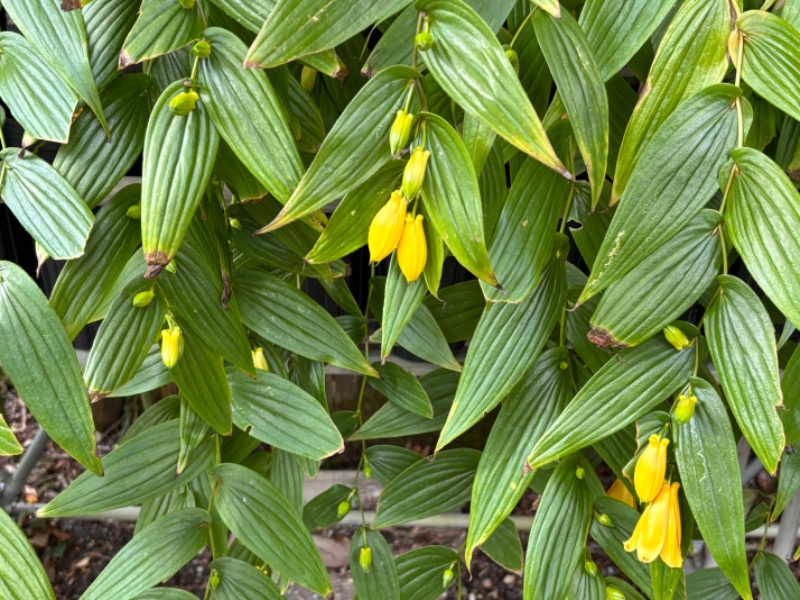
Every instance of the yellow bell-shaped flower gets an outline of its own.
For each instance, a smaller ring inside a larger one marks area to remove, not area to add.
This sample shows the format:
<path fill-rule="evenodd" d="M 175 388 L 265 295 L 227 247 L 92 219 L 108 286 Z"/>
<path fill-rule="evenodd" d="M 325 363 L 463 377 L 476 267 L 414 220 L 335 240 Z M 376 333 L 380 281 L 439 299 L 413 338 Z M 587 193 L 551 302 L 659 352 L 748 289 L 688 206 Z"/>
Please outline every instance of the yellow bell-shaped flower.
<path fill-rule="evenodd" d="M 409 283 L 417 280 L 424 270 L 427 260 L 427 246 L 423 223 L 423 215 L 414 216 L 408 215 L 405 222 L 405 226 L 398 246 L 397 259 L 401 271 Z"/>
<path fill-rule="evenodd" d="M 681 550 L 681 522 L 678 495 L 680 484 L 675 482 L 670 485 L 670 502 L 669 513 L 666 537 L 660 556 L 664 563 L 673 568 L 678 568 L 682 567 L 683 561 Z"/>
<path fill-rule="evenodd" d="M 260 346 L 251 351 L 254 367 L 258 370 L 265 371 L 269 371 L 269 366 L 264 354 L 264 348 Z"/>
<path fill-rule="evenodd" d="M 640 502 L 651 502 L 660 491 L 666 474 L 667 454 L 667 447 L 670 440 L 654 434 L 649 437 L 647 448 L 643 452 L 637 462 L 634 473 L 634 486 Z"/>
<path fill-rule="evenodd" d="M 390 254 L 397 247 L 403 233 L 407 209 L 407 202 L 399 191 L 395 191 L 388 202 L 380 209 L 373 219 L 368 232 L 368 244 L 370 252 L 370 260 L 377 263 Z"/>
<path fill-rule="evenodd" d="M 646 507 L 637 524 L 630 539 L 624 543 L 625 550 L 629 552 L 636 550 L 639 562 L 649 563 L 656 559 L 661 553 L 666 541 L 669 523 L 671 496 L 669 484 L 663 483 L 661 490 L 652 502 Z"/>
<path fill-rule="evenodd" d="M 635 509 L 637 506 L 635 499 L 625 484 L 618 478 L 617 478 L 608 490 L 607 495 L 609 497 L 617 500 Z"/>
<path fill-rule="evenodd" d="M 181 358 L 184 350 L 184 341 L 181 329 L 176 324 L 166 329 L 162 330 L 161 339 L 161 355 L 164 365 L 168 368 L 173 368 Z"/>

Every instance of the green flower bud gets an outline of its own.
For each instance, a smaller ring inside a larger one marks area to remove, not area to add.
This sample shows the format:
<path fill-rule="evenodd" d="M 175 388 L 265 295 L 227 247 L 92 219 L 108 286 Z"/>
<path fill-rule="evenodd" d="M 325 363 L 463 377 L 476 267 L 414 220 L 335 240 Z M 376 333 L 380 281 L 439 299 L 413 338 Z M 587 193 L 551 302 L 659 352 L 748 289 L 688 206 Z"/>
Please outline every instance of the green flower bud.
<path fill-rule="evenodd" d="M 210 575 L 209 582 L 211 586 L 212 590 L 216 590 L 221 582 L 221 579 L 218 571 L 215 568 Z"/>
<path fill-rule="evenodd" d="M 341 519 L 349 513 L 351 509 L 351 504 L 349 500 L 341 501 L 337 507 L 337 518 Z"/>
<path fill-rule="evenodd" d="M 674 413 L 677 421 L 682 424 L 685 424 L 689 422 L 693 416 L 695 411 L 695 405 L 697 402 L 696 396 L 692 395 L 690 396 L 680 395 Z"/>
<path fill-rule="evenodd" d="M 613 522 L 609 515 L 603 513 L 597 514 L 597 519 L 599 523 L 607 527 L 614 527 Z"/>
<path fill-rule="evenodd" d="M 192 49 L 192 53 L 197 57 L 201 59 L 207 58 L 211 53 L 211 46 L 208 41 L 204 40 L 200 40 L 194 45 Z"/>
<path fill-rule="evenodd" d="M 169 262 L 165 268 L 166 271 L 173 274 L 177 272 L 177 264 L 174 258 L 173 260 Z"/>
<path fill-rule="evenodd" d="M 415 42 L 416 46 L 419 50 L 424 52 L 430 50 L 433 45 L 434 41 L 432 35 L 428 32 L 423 31 L 416 35 Z"/>
<path fill-rule="evenodd" d="M 197 101 L 199 97 L 197 93 L 193 91 L 186 92 L 181 92 L 172 98 L 169 104 L 169 109 L 175 116 L 185 116 L 195 110 Z"/>
<path fill-rule="evenodd" d="M 390 151 L 393 156 L 398 156 L 403 148 L 407 145 L 409 138 L 414 115 L 403 110 L 398 110 L 394 122 L 390 131 Z"/>
<path fill-rule="evenodd" d="M 430 156 L 430 152 L 421 147 L 417 147 L 413 151 L 405 168 L 402 180 L 402 193 L 404 198 L 409 202 L 415 199 L 420 192 L 425 177 L 428 160 Z"/>
<path fill-rule="evenodd" d="M 582 480 L 585 476 L 585 470 L 583 467 L 579 466 L 576 469 L 575 474 L 578 479 Z"/>
<path fill-rule="evenodd" d="M 505 49 L 505 53 L 509 60 L 514 70 L 518 76 L 520 68 L 519 58 L 517 52 L 511 48 Z"/>
<path fill-rule="evenodd" d="M 563 361 L 559 363 L 559 368 L 563 371 L 567 370 L 569 365 L 568 364 L 568 363 Z"/>
<path fill-rule="evenodd" d="M 373 475 L 373 471 L 371 467 L 367 465 L 363 470 L 364 475 L 367 480 L 371 480 L 371 479 Z"/>
<path fill-rule="evenodd" d="M 143 308 L 149 306 L 153 299 L 155 294 L 153 290 L 146 290 L 148 291 L 143 291 L 136 294 L 133 300 L 133 305 L 138 308 Z"/>
<path fill-rule="evenodd" d="M 442 578 L 442 583 L 444 588 L 449 588 L 455 578 L 455 573 L 451 567 L 444 571 Z"/>
<path fill-rule="evenodd" d="M 239 230 L 243 229 L 242 228 L 242 226 L 240 222 L 237 218 L 230 218 L 229 220 L 229 224 L 231 228 Z"/>
<path fill-rule="evenodd" d="M 366 573 L 368 573 L 372 565 L 372 554 L 371 549 L 367 545 L 361 548 L 359 555 L 359 564 L 362 570 Z"/>
<path fill-rule="evenodd" d="M 621 591 L 611 586 L 606 586 L 606 596 L 607 600 L 626 600 L 625 594 Z"/>
<path fill-rule="evenodd" d="M 586 560 L 584 564 L 584 569 L 587 574 L 592 577 L 597 576 L 598 572 L 598 568 L 595 562 L 590 560 Z"/>
<path fill-rule="evenodd" d="M 190 9 L 194 8 L 195 4 L 195 0 L 178 0 L 178 2 L 182 8 L 186 9 Z"/>
<path fill-rule="evenodd" d="M 317 76 L 317 70 L 305 65 L 301 68 L 300 81 L 301 86 L 307 93 L 311 93 L 315 87 Z"/>
<path fill-rule="evenodd" d="M 141 218 L 141 206 L 137 204 L 132 206 L 128 208 L 127 213 L 126 213 L 129 218 L 137 220 Z"/>
<path fill-rule="evenodd" d="M 681 350 L 687 347 L 692 343 L 680 329 L 671 325 L 663 329 L 665 338 L 670 344 L 674 346 L 676 350 Z"/>

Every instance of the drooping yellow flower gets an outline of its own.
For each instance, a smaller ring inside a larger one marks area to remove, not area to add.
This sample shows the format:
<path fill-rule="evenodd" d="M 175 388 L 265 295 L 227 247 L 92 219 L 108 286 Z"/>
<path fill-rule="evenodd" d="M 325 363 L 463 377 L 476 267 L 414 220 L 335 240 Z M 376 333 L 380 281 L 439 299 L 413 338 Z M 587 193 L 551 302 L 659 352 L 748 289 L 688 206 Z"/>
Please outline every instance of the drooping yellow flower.
<path fill-rule="evenodd" d="M 697 397 L 693 395 L 688 396 L 684 395 L 680 395 L 674 413 L 677 421 L 682 424 L 688 423 L 694 415 L 695 410 L 695 406 L 697 402 Z"/>
<path fill-rule="evenodd" d="M 405 222 L 405 226 L 398 246 L 397 259 L 401 271 L 409 283 L 417 280 L 424 270 L 427 260 L 427 246 L 423 223 L 423 215 L 414 216 L 408 215 Z"/>
<path fill-rule="evenodd" d="M 161 354 L 162 360 L 167 368 L 173 368 L 181 358 L 184 350 L 184 341 L 181 329 L 176 324 L 166 329 L 162 330 L 161 339 Z"/>
<path fill-rule="evenodd" d="M 666 541 L 669 523 L 671 496 L 669 484 L 664 483 L 659 493 L 651 503 L 646 507 L 637 524 L 630 539 L 624 543 L 625 550 L 629 552 L 636 550 L 639 561 L 649 563 L 656 559 L 661 553 Z"/>
<path fill-rule="evenodd" d="M 648 502 L 653 500 L 660 491 L 666 474 L 667 450 L 669 439 L 653 434 L 649 438 L 647 447 L 637 461 L 634 473 L 634 486 L 640 502 Z"/>
<path fill-rule="evenodd" d="M 373 219 L 368 232 L 368 244 L 370 252 L 370 261 L 378 262 L 390 254 L 397 247 L 403 233 L 407 208 L 407 202 L 399 191 L 395 191 L 388 202 L 380 209 Z"/>
<path fill-rule="evenodd" d="M 682 567 L 683 561 L 681 550 L 681 522 L 678 495 L 680 484 L 675 482 L 670 485 L 670 500 L 669 513 L 666 538 L 662 549 L 660 555 L 665 564 L 673 568 L 678 568 Z"/>
<path fill-rule="evenodd" d="M 269 371 L 269 366 L 267 361 L 264 355 L 263 347 L 260 346 L 251 351 L 254 367 L 258 370 L 265 371 Z"/>
<path fill-rule="evenodd" d="M 685 334 L 678 328 L 672 325 L 670 325 L 663 329 L 666 340 L 677 350 L 681 350 L 689 346 L 691 343 Z"/>
<path fill-rule="evenodd" d="M 607 492 L 607 496 L 617 500 L 635 509 L 637 506 L 635 499 L 625 484 L 618 478 L 617 478 Z"/>
<path fill-rule="evenodd" d="M 402 181 L 402 193 L 409 201 L 414 200 L 422 188 L 423 182 L 425 178 L 428 160 L 430 156 L 430 152 L 421 147 L 418 147 L 413 150 L 404 170 Z"/>

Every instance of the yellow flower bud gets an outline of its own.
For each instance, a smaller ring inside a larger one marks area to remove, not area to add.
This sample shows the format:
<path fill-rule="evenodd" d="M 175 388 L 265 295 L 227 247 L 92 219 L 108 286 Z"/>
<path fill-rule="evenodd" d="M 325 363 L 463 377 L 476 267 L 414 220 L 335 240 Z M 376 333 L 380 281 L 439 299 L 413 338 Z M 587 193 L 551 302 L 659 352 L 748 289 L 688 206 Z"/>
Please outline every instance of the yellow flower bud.
<path fill-rule="evenodd" d="M 608 490 L 607 495 L 609 497 L 617 500 L 635 509 L 637 505 L 635 499 L 625 484 L 618 478 L 617 478 Z"/>
<path fill-rule="evenodd" d="M 199 97 L 197 93 L 193 91 L 179 93 L 170 100 L 169 109 L 175 116 L 185 116 L 195 110 L 197 101 Z"/>
<path fill-rule="evenodd" d="M 621 591 L 611 586 L 607 586 L 605 590 L 607 600 L 626 600 L 625 594 Z"/>
<path fill-rule="evenodd" d="M 427 163 L 430 156 L 430 152 L 420 147 L 416 147 L 412 152 L 404 171 L 402 181 L 402 192 L 404 197 L 410 201 L 416 198 L 420 191 L 425 177 L 427 167 Z"/>
<path fill-rule="evenodd" d="M 664 546 L 667 535 L 670 511 L 670 484 L 664 483 L 654 500 L 646 507 L 637 524 L 630 539 L 624 543 L 625 550 L 629 552 L 636 550 L 639 561 L 645 563 L 650 563 L 659 556 Z"/>
<path fill-rule="evenodd" d="M 675 417 L 678 422 L 682 424 L 685 424 L 689 422 L 693 416 L 695 411 L 695 405 L 697 402 L 697 398 L 693 395 L 690 396 L 680 395 L 675 410 Z"/>
<path fill-rule="evenodd" d="M 361 548 L 359 555 L 359 564 L 362 570 L 366 573 L 368 573 L 372 565 L 372 554 L 371 549 L 367 545 Z"/>
<path fill-rule="evenodd" d="M 201 40 L 196 42 L 192 49 L 193 55 L 199 58 L 203 59 L 208 57 L 211 53 L 211 46 L 209 42 L 205 40 Z"/>
<path fill-rule="evenodd" d="M 349 500 L 344 500 L 338 504 L 337 509 L 337 518 L 341 519 L 349 513 L 351 509 L 351 504 Z"/>
<path fill-rule="evenodd" d="M 414 115 L 403 110 L 398 110 L 395 119 L 391 128 L 389 137 L 391 154 L 395 156 L 399 155 L 401 151 L 406 145 L 409 139 L 412 123 L 413 123 Z"/>
<path fill-rule="evenodd" d="M 595 577 L 598 573 L 598 569 L 597 565 L 594 561 L 590 560 L 586 560 L 584 563 L 584 569 L 588 576 Z"/>
<path fill-rule="evenodd" d="M 176 325 L 162 331 L 161 338 L 161 354 L 162 360 L 167 368 L 173 368 L 181 358 L 184 350 L 184 339 L 180 328 Z"/>
<path fill-rule="evenodd" d="M 640 502 L 650 502 L 660 493 L 666 472 L 667 454 L 667 447 L 670 440 L 654 434 L 648 439 L 648 445 L 640 456 L 636 464 L 634 474 L 634 486 Z"/>
<path fill-rule="evenodd" d="M 422 215 L 413 216 L 407 215 L 404 228 L 398 245 L 397 256 L 398 263 L 401 271 L 409 283 L 417 280 L 424 270 L 427 260 L 427 246 Z"/>
<path fill-rule="evenodd" d="M 307 93 L 311 93 L 314 89 L 317 77 L 317 70 L 310 67 L 304 65 L 301 70 L 300 78 L 300 82 L 301 86 Z"/>
<path fill-rule="evenodd" d="M 690 340 L 686 336 L 680 329 L 671 325 L 663 329 L 664 335 L 668 342 L 674 346 L 676 350 L 681 350 L 687 347 L 691 344 Z"/>
<path fill-rule="evenodd" d="M 399 191 L 395 191 L 388 202 L 380 209 L 373 219 L 369 229 L 368 238 L 368 244 L 370 252 L 370 260 L 377 263 L 390 254 L 397 247 L 403 232 L 407 208 L 407 202 Z"/>
<path fill-rule="evenodd" d="M 139 308 L 143 308 L 149 306 L 153 299 L 155 294 L 153 290 L 148 290 L 137 293 L 134 297 L 133 302 L 133 306 Z"/>
<path fill-rule="evenodd" d="M 257 370 L 265 371 L 269 371 L 268 363 L 264 355 L 263 347 L 258 346 L 256 349 L 252 350 L 252 357 L 254 365 Z"/>
<path fill-rule="evenodd" d="M 127 210 L 126 213 L 129 218 L 137 220 L 141 218 L 141 206 L 139 204 L 130 206 Z"/>

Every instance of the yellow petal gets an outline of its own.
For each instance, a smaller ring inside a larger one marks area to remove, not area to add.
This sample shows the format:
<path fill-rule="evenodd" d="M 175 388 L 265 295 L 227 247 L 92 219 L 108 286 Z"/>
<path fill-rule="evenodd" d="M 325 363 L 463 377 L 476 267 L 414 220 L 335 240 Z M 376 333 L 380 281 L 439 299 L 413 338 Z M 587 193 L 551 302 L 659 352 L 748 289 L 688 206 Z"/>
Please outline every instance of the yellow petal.
<path fill-rule="evenodd" d="M 649 439 L 647 446 L 637 461 L 634 473 L 634 486 L 640 502 L 649 502 L 653 500 L 661 489 L 666 471 L 667 447 L 670 441 L 666 438 L 661 439 L 658 435 L 652 434 Z"/>
<path fill-rule="evenodd" d="M 651 509 L 651 505 L 648 505 L 644 510 L 634 529 L 634 530 L 630 539 L 624 542 L 623 546 L 626 552 L 631 552 L 637 549 L 639 540 L 641 536 L 642 529 Z"/>
<path fill-rule="evenodd" d="M 400 269 L 408 282 L 412 282 L 419 278 L 423 271 L 427 260 L 427 244 L 424 229 L 422 215 L 413 216 L 407 215 L 405 226 L 398 247 L 397 258 Z"/>
<path fill-rule="evenodd" d="M 666 537 L 664 545 L 661 551 L 660 556 L 665 564 L 673 568 L 680 568 L 683 564 L 683 560 L 681 550 L 681 523 L 679 506 L 678 491 L 681 485 L 676 482 L 671 485 L 670 490 L 669 513 Z"/>
<path fill-rule="evenodd" d="M 395 191 L 388 202 L 380 209 L 373 219 L 368 232 L 368 244 L 370 252 L 370 261 L 378 262 L 390 254 L 397 246 L 401 237 L 404 227 L 407 207 L 407 203 L 400 192 Z"/>
<path fill-rule="evenodd" d="M 649 511 L 646 512 L 647 518 L 643 515 L 642 519 L 643 523 L 641 532 L 637 540 L 637 555 L 639 560 L 644 563 L 650 563 L 659 556 L 666 540 L 669 517 L 670 501 L 670 485 L 664 484 L 661 490 L 649 507 Z"/>
<path fill-rule="evenodd" d="M 636 507 L 636 503 L 635 499 L 623 482 L 618 478 L 617 478 L 607 492 L 607 496 L 617 500 L 635 509 Z"/>

